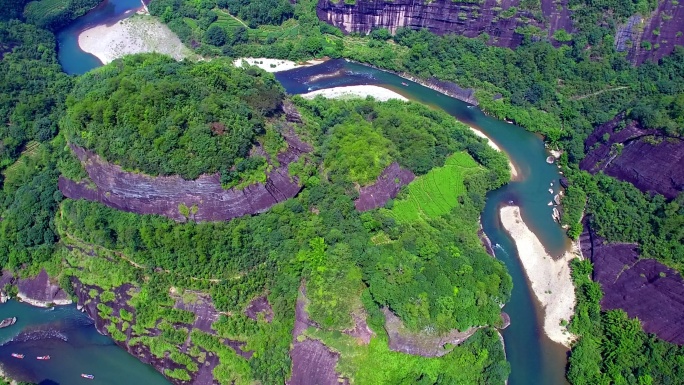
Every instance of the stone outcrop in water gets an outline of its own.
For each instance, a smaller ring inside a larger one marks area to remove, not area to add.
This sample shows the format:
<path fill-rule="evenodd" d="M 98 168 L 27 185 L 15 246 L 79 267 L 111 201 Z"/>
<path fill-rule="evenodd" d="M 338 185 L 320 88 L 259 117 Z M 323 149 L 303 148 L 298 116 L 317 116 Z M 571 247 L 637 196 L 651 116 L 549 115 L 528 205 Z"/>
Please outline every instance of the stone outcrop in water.
<path fill-rule="evenodd" d="M 359 192 L 359 197 L 355 202 L 355 206 L 358 211 L 366 211 L 384 206 L 388 200 L 396 197 L 401 187 L 408 184 L 415 179 L 415 174 L 409 170 L 400 167 L 398 163 L 395 162 L 385 168 L 381 174 L 373 184 L 361 188 Z"/>
<path fill-rule="evenodd" d="M 640 64 L 647 60 L 657 60 L 672 53 L 676 46 L 684 46 L 684 5 L 674 1 L 660 1 L 656 10 L 647 17 L 636 15 L 631 16 L 624 24 L 617 27 L 615 39 L 615 46 L 618 51 L 628 53 L 628 59 L 635 64 Z"/>
<path fill-rule="evenodd" d="M 656 334 L 660 338 L 673 343 L 684 344 L 684 281 L 679 273 L 652 259 L 640 259 L 638 245 L 630 243 L 608 243 L 590 228 L 588 219 L 585 218 L 585 230 L 581 237 L 582 253 L 585 258 L 589 258 L 594 265 L 593 279 L 601 284 L 604 294 L 601 304 L 603 310 L 624 309 L 630 317 L 638 317 L 645 332 Z"/>
<path fill-rule="evenodd" d="M 346 33 L 356 32 L 367 33 L 376 28 L 388 28 L 393 34 L 400 26 L 415 29 L 427 29 L 435 34 L 457 33 L 471 38 L 486 32 L 490 37 L 490 43 L 502 47 L 517 47 L 522 41 L 523 36 L 515 32 L 516 28 L 531 25 L 547 30 L 545 22 L 535 20 L 533 12 L 520 9 L 520 0 L 455 1 L 447 0 L 424 1 L 420 0 L 358 0 L 352 5 L 343 1 L 319 0 L 317 7 L 317 14 L 320 19 L 341 29 Z M 572 25 L 566 0 L 555 2 L 551 0 L 541 0 L 542 15 L 549 21 L 548 36 L 552 36 L 554 31 L 558 29 L 572 30 Z"/>
<path fill-rule="evenodd" d="M 581 169 L 588 171 L 593 174 L 601 171 L 618 179 L 629 182 L 644 192 L 656 192 L 671 200 L 684 189 L 684 155 L 684 142 L 681 138 L 665 137 L 661 131 L 644 129 L 635 122 L 630 120 L 621 130 L 619 127 L 625 116 L 620 115 L 612 120 L 596 128 L 584 143 L 588 153 L 580 164 Z"/>
<path fill-rule="evenodd" d="M 274 205 L 294 197 L 301 189 L 296 178 L 289 175 L 288 166 L 303 154 L 312 151 L 311 146 L 303 142 L 292 132 L 283 133 L 289 149 L 277 155 L 280 165 L 268 174 L 266 182 L 253 184 L 241 189 L 233 188 L 226 190 L 222 188 L 219 175 L 202 175 L 198 179 L 189 181 L 178 176 L 156 177 L 124 171 L 121 167 L 108 163 L 92 152 L 71 144 L 71 149 L 84 165 L 92 184 L 87 181 L 76 182 L 63 177 L 59 179 L 59 189 L 67 198 L 97 201 L 117 209 L 142 214 L 154 214 L 163 215 L 178 221 L 223 221 L 246 215 L 264 212 Z M 187 217 L 181 211 L 181 205 L 185 205 L 189 213 Z"/>
<path fill-rule="evenodd" d="M 13 275 L 11 271 L 7 270 L 2 271 L 0 278 L 0 291 L 4 289 L 5 285 L 16 285 L 18 292 L 18 298 L 34 306 L 45 307 L 56 305 L 64 305 L 72 303 L 70 296 L 55 283 L 54 284 L 44 268 L 37 276 L 28 278 L 20 278 Z M 6 293 L 2 292 L 0 296 L 6 300 L 9 298 Z"/>

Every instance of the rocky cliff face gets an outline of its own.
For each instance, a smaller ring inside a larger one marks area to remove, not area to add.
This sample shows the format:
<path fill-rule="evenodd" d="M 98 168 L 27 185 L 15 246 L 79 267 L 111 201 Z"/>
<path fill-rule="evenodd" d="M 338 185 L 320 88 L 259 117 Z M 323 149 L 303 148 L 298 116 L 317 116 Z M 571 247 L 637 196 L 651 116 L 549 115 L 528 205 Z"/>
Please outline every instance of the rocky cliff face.
<path fill-rule="evenodd" d="M 390 166 L 386 167 L 374 183 L 370 185 L 362 187 L 359 192 L 359 197 L 355 202 L 355 206 L 358 211 L 368 211 L 385 205 L 389 199 L 393 199 L 398 193 L 402 186 L 409 184 L 416 176 L 409 170 L 401 168 L 398 163 L 394 162 Z"/>
<path fill-rule="evenodd" d="M 684 5 L 676 1 L 661 1 L 655 11 L 647 17 L 636 15 L 629 18 L 626 23 L 617 28 L 615 39 L 616 50 L 628 52 L 628 59 L 633 63 L 638 65 L 647 60 L 656 61 L 672 52 L 677 45 L 684 46 Z"/>
<path fill-rule="evenodd" d="M 124 330 L 125 340 L 116 340 L 118 345 L 145 363 L 152 365 L 155 369 L 164 374 L 167 370 L 186 369 L 185 365 L 177 364 L 168 353 L 161 357 L 153 354 L 149 346 L 141 343 L 135 342 L 134 338 L 144 336 L 155 337 L 160 335 L 162 331 L 156 328 L 148 330 L 147 334 L 141 335 L 136 332 L 136 310 L 128 303 L 132 298 L 131 294 L 140 289 L 130 284 L 125 284 L 111 290 L 116 295 L 114 300 L 105 302 L 101 300 L 102 289 L 93 285 L 87 285 L 75 279 L 75 292 L 78 299 L 78 306 L 94 320 L 96 329 L 102 334 L 110 335 L 108 328 L 115 322 L 120 324 L 121 312 L 122 308 L 133 315 L 130 323 L 123 323 L 129 326 Z M 171 292 L 170 296 L 174 299 L 174 308 L 191 312 L 195 315 L 193 323 L 177 323 L 173 325 L 179 330 L 186 329 L 188 336 L 185 342 L 177 347 L 181 353 L 187 354 L 192 349 L 199 349 L 201 358 L 191 356 L 192 361 L 198 366 L 198 371 L 188 371 L 191 378 L 188 382 L 172 378 L 167 378 L 173 383 L 179 385 L 218 385 L 218 381 L 214 380 L 213 369 L 221 362 L 217 355 L 193 344 L 190 335 L 194 329 L 215 336 L 216 332 L 212 329 L 212 324 L 219 319 L 220 314 L 213 304 L 210 296 L 201 292 L 187 291 L 182 293 Z M 223 344 L 232 349 L 239 355 L 247 359 L 251 358 L 253 352 L 243 350 L 246 342 L 221 339 Z M 101 303 L 113 309 L 111 317 L 103 318 L 97 308 Z M 259 312 L 272 311 L 268 302 L 265 298 L 259 300 L 262 307 Z M 189 295 L 193 298 L 191 302 L 187 302 L 183 299 Z"/>
<path fill-rule="evenodd" d="M 634 121 L 628 122 L 621 128 L 624 116 L 620 115 L 612 120 L 596 128 L 584 143 L 588 154 L 580 164 L 581 169 L 594 173 L 602 171 L 609 175 L 621 180 L 630 182 L 644 192 L 655 192 L 661 194 L 667 198 L 672 199 L 684 190 L 684 140 L 679 138 L 665 137 L 660 131 L 643 129 Z"/>
<path fill-rule="evenodd" d="M 572 26 L 566 0 L 555 2 L 551 0 L 542 0 L 542 12 L 535 17 L 540 20 L 542 14 L 549 22 L 548 30 L 543 20 L 536 21 L 533 12 L 520 9 L 520 0 L 503 0 L 463 1 L 441 0 L 432 1 L 414 0 L 357 0 L 355 4 L 347 4 L 343 1 L 319 0 L 317 10 L 318 18 L 339 28 L 347 33 L 356 32 L 367 33 L 376 28 L 388 28 L 393 34 L 400 26 L 415 29 L 426 29 L 437 34 L 455 33 L 470 37 L 475 37 L 483 33 L 490 34 L 490 43 L 498 46 L 515 47 L 521 43 L 522 35 L 515 33 L 515 28 L 532 25 L 548 31 L 548 37 L 556 30 L 561 28 L 571 31 Z"/>
<path fill-rule="evenodd" d="M 652 259 L 639 259 L 638 245 L 626 243 L 608 243 L 592 231 L 589 225 L 589 221 L 585 219 L 585 230 L 581 237 L 582 253 L 585 258 L 589 258 L 594 265 L 593 279 L 601 284 L 604 294 L 601 304 L 603 310 L 624 309 L 630 317 L 638 317 L 645 332 L 656 334 L 660 338 L 673 343 L 684 344 L 684 281 L 679 273 Z"/>
<path fill-rule="evenodd" d="M 277 156 L 281 166 L 273 169 L 267 176 L 266 183 L 256 183 L 241 189 L 233 188 L 226 190 L 222 188 L 218 174 L 200 176 L 197 180 L 187 181 L 178 176 L 164 177 L 156 177 L 124 171 L 121 167 L 108 163 L 92 152 L 74 145 L 70 147 L 84 165 L 92 184 L 87 181 L 76 182 L 60 176 L 59 183 L 60 190 L 67 198 L 97 201 L 114 208 L 135 213 L 163 215 L 176 220 L 215 221 L 229 220 L 240 216 L 264 212 L 274 205 L 295 196 L 301 189 L 296 178 L 289 176 L 288 165 L 295 161 L 304 153 L 311 151 L 312 147 L 302 141 L 293 133 L 283 133 L 289 148 Z M 188 208 L 188 213 L 184 214 L 180 209 L 181 204 Z"/>

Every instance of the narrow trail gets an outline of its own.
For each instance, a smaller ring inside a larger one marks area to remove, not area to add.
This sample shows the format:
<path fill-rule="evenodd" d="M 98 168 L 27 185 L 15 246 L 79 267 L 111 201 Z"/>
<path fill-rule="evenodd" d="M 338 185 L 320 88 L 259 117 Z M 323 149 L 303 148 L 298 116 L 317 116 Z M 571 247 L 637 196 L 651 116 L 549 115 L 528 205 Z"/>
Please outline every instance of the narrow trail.
<path fill-rule="evenodd" d="M 225 13 L 229 15 L 229 16 L 237 21 L 246 28 L 249 29 L 249 28 L 243 21 L 231 14 L 227 12 Z"/>
<path fill-rule="evenodd" d="M 596 96 L 603 93 L 616 91 L 625 89 L 629 88 L 626 86 L 620 86 L 613 88 L 609 88 L 598 91 L 592 93 L 579 96 L 572 97 L 571 100 L 576 101 L 584 99 L 590 97 Z"/>

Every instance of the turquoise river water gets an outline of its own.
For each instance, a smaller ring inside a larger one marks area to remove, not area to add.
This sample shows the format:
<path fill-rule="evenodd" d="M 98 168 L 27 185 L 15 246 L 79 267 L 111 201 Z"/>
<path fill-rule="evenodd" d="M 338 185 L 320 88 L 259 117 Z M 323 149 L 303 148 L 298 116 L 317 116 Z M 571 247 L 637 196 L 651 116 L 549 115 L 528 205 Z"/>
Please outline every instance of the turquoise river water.
<path fill-rule="evenodd" d="M 412 100 L 442 109 L 464 122 L 482 131 L 507 153 L 518 170 L 519 179 L 490 193 L 482 217 L 483 228 L 495 246 L 496 257 L 505 263 L 513 279 L 514 286 L 511 300 L 503 309 L 511 316 L 511 325 L 503 331 L 507 356 L 512 368 L 509 385 L 557 385 L 568 384 L 564 378 L 567 350 L 544 336 L 541 326 L 542 312 L 530 289 L 519 261 L 514 243 L 502 227 L 497 210 L 503 205 L 512 203 L 520 206 L 525 223 L 535 232 L 549 252 L 556 256 L 567 248 L 567 239 L 562 230 L 552 219 L 552 209 L 548 204 L 552 197 L 548 190 L 552 181 L 554 194 L 558 192 L 558 168 L 545 162 L 548 154 L 541 139 L 517 126 L 488 117 L 477 108 L 392 74 L 342 60 L 332 60 L 320 65 L 278 73 L 276 77 L 292 95 L 317 89 L 349 85 L 374 84 L 394 90 Z M 0 331 L 0 362 L 6 371 L 23 379 L 48 384 L 69 384 L 81 382 L 80 373 L 90 373 L 96 376 L 94 384 L 169 384 L 166 380 L 151 367 L 140 362 L 115 345 L 113 340 L 98 333 L 89 319 L 72 306 L 58 307 L 52 310 L 35 308 L 11 301 L 0 306 L 0 317 L 17 316 L 19 320 L 16 325 Z M 102 65 L 98 59 L 78 49 L 78 33 L 88 27 L 115 22 L 131 14 L 141 6 L 139 0 L 108 0 L 58 34 L 59 59 L 66 73 L 79 74 Z M 53 358 L 49 361 L 35 361 L 35 356 L 48 354 Z M 11 352 L 25 353 L 24 360 L 10 358 Z M 313 75 L 330 74 L 312 82 Z"/>

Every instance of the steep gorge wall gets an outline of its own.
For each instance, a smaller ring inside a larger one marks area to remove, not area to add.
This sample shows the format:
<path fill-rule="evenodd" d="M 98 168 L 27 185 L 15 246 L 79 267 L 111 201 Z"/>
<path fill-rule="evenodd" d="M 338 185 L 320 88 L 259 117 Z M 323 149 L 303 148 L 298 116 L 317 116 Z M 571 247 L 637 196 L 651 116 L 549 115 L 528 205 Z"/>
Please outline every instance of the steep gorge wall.
<path fill-rule="evenodd" d="M 644 192 L 655 192 L 661 194 L 671 200 L 684 190 L 684 140 L 680 138 L 666 137 L 660 131 L 643 129 L 634 121 L 627 122 L 623 128 L 619 127 L 625 116 L 621 114 L 605 124 L 598 126 L 585 142 L 587 154 L 580 164 L 581 169 L 593 173 L 604 172 L 608 175 L 631 183 Z"/>
<path fill-rule="evenodd" d="M 646 18 L 639 15 L 632 16 L 622 25 L 617 28 L 615 39 L 615 46 L 618 51 L 628 53 L 628 59 L 634 64 L 638 65 L 648 60 L 656 61 L 672 53 L 676 46 L 684 46 L 684 5 L 676 1 L 660 1 L 656 10 Z"/>
<path fill-rule="evenodd" d="M 72 145 L 71 149 L 82 162 L 94 186 L 87 181 L 76 182 L 61 176 L 59 180 L 60 191 L 68 198 L 96 201 L 117 209 L 142 214 L 154 214 L 163 215 L 178 221 L 192 220 L 199 221 L 222 221 L 246 215 L 264 212 L 274 205 L 293 197 L 302 189 L 296 178 L 289 175 L 289 163 L 296 161 L 302 154 L 312 150 L 311 146 L 299 140 L 294 133 L 283 133 L 289 148 L 277 156 L 281 166 L 273 169 L 267 176 L 266 183 L 256 183 L 248 186 L 243 189 L 233 188 L 226 190 L 222 188 L 219 175 L 202 175 L 198 179 L 189 181 L 178 176 L 164 177 L 156 177 L 124 171 L 121 167 L 107 162 L 88 150 Z M 189 208 L 189 219 L 178 209 L 181 204 Z"/>
<path fill-rule="evenodd" d="M 515 28 L 531 25 L 547 30 L 545 21 L 535 20 L 533 12 L 526 10 L 520 10 L 520 0 L 488 0 L 467 2 L 463 1 L 457 2 L 450 0 L 438 0 L 430 2 L 419 0 L 357 0 L 355 4 L 347 4 L 343 1 L 319 0 L 317 8 L 318 18 L 341 29 L 346 33 L 358 32 L 367 33 L 376 28 L 388 28 L 393 34 L 400 26 L 415 29 L 426 29 L 437 34 L 455 33 L 469 37 L 475 37 L 483 33 L 490 34 L 490 44 L 505 47 L 515 47 L 521 43 L 523 36 L 515 32 Z M 572 27 L 566 0 L 559 1 L 543 0 L 541 6 L 541 13 L 548 22 L 548 36 L 552 35 L 555 30 L 563 28 L 570 32 Z M 517 11 L 513 12 L 512 7 L 516 7 Z"/>
<path fill-rule="evenodd" d="M 600 283 L 604 294 L 600 304 L 603 310 L 623 309 L 631 317 L 638 317 L 645 332 L 656 334 L 659 338 L 680 345 L 684 344 L 684 281 L 679 272 L 671 269 L 655 260 L 640 258 L 639 245 L 630 243 L 608 243 L 591 229 L 589 217 L 584 219 L 584 231 L 580 238 L 583 257 L 590 259 L 594 266 L 593 280 Z"/>

